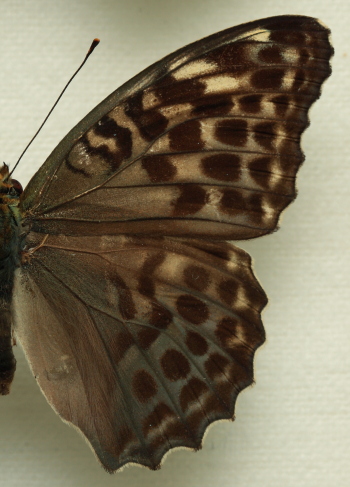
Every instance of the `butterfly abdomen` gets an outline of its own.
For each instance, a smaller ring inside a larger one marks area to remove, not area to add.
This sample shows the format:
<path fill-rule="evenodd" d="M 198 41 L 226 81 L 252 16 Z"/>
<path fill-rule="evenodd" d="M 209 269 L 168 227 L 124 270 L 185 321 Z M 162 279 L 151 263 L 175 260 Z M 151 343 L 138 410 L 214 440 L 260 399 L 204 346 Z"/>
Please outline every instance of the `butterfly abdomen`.
<path fill-rule="evenodd" d="M 3 305 L 4 301 L 1 301 L 0 318 L 0 395 L 7 395 L 10 391 L 10 386 L 13 380 L 16 367 L 16 361 L 13 354 L 12 347 L 11 317 L 9 308 L 6 309 Z"/>
<path fill-rule="evenodd" d="M 19 201 L 19 194 L 9 178 L 7 166 L 4 165 L 0 173 L 1 180 L 0 183 L 0 395 L 5 395 L 9 393 L 10 387 L 15 373 L 16 363 L 12 350 L 12 330 L 11 309 L 12 293 L 15 269 L 18 265 L 18 260 L 20 240 L 19 235 L 20 224 L 17 206 Z"/>
<path fill-rule="evenodd" d="M 9 393 L 10 386 L 15 372 L 16 362 L 12 350 L 12 334 L 11 313 L 10 309 L 15 267 L 15 263 L 10 250 L 9 240 L 12 242 L 11 235 L 8 235 L 8 231 L 11 227 L 8 226 L 8 220 L 2 210 L 3 204 L 0 207 L 0 220 L 1 232 L 0 241 L 1 245 L 0 256 L 0 394 L 5 395 Z"/>

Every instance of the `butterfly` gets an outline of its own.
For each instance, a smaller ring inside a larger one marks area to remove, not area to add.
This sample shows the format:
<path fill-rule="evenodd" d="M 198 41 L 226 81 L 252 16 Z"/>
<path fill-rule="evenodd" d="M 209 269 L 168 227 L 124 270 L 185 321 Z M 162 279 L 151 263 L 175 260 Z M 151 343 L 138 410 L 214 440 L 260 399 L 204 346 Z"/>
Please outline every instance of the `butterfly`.
<path fill-rule="evenodd" d="M 329 39 L 329 30 L 313 18 L 301 16 L 277 16 L 229 28 L 183 48 L 152 65 L 118 89 L 86 116 L 60 143 L 24 189 L 12 178 L 5 164 L 0 171 L 1 226 L 0 239 L 0 394 L 8 394 L 16 367 L 12 349 L 14 341 L 21 343 L 39 386 L 54 410 L 85 436 L 104 468 L 111 473 L 131 462 L 157 470 L 166 452 L 178 446 L 199 450 L 206 427 L 219 419 L 233 419 L 237 394 L 253 382 L 253 354 L 266 338 L 260 315 L 268 300 L 252 271 L 250 255 L 228 241 L 255 238 L 276 231 L 280 214 L 296 198 L 295 176 L 304 158 L 299 140 L 308 123 L 308 109 L 320 95 L 321 85 L 331 72 L 329 62 L 333 52 Z"/>

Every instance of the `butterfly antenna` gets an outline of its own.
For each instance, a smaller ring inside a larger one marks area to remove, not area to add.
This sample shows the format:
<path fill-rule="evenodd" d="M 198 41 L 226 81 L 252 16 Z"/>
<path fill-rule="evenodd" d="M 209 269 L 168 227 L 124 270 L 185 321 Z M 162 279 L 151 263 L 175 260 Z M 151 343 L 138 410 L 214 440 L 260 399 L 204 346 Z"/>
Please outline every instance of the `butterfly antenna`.
<path fill-rule="evenodd" d="M 66 84 L 56 101 L 48 113 L 44 120 L 35 134 L 29 142 L 20 156 L 15 165 L 7 177 L 10 177 L 18 165 L 20 161 L 32 143 L 39 133 L 58 103 L 68 87 L 72 81 L 84 65 L 89 57 L 100 42 L 100 40 L 96 38 L 93 41 L 82 63 L 74 73 Z"/>

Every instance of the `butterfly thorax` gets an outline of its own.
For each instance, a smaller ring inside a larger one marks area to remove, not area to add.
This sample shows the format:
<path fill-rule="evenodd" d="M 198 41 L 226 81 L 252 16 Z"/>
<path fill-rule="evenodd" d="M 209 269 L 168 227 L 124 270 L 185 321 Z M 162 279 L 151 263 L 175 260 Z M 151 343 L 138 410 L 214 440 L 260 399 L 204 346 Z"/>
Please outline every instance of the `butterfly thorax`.
<path fill-rule="evenodd" d="M 16 362 L 12 352 L 12 323 L 10 310 L 15 269 L 19 265 L 20 235 L 20 214 L 18 206 L 19 202 L 19 197 L 22 191 L 20 184 L 16 181 L 10 179 L 8 168 L 5 164 L 0 171 L 0 394 L 7 394 L 14 375 Z"/>
<path fill-rule="evenodd" d="M 5 164 L 0 171 L 0 263 L 0 277 L 8 259 L 9 261 L 17 261 L 18 252 L 19 234 L 21 217 L 18 206 L 19 204 L 19 197 L 22 192 L 22 187 L 17 181 L 9 178 L 9 173 L 8 168 Z M 2 278 L 0 285 L 1 289 L 4 282 Z"/>

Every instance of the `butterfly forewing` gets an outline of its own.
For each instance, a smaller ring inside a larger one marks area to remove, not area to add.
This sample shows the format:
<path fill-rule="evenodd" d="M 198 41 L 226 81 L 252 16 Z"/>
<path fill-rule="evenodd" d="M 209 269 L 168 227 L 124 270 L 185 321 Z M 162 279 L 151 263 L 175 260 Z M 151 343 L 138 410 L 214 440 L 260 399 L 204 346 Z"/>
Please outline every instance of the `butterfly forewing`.
<path fill-rule="evenodd" d="M 39 384 L 51 404 L 62 417 L 79 428 L 88 439 L 105 468 L 112 472 L 130 461 L 156 469 L 166 451 L 179 445 L 199 449 L 205 429 L 215 420 L 233 417 L 236 395 L 253 380 L 253 354 L 265 339 L 260 314 L 266 303 L 266 296 L 252 273 L 249 255 L 223 240 L 257 237 L 275 230 L 280 213 L 295 197 L 295 175 L 303 159 L 299 139 L 308 122 L 307 110 L 319 96 L 321 84 L 330 74 L 329 60 L 332 54 L 328 30 L 309 17 L 285 16 L 258 21 L 224 31 L 189 46 L 156 63 L 106 99 L 63 140 L 25 190 L 21 205 L 29 229 L 22 266 L 15 283 L 16 333 L 25 350 Z M 32 328 L 29 334 L 25 324 L 29 321 Z"/>
<path fill-rule="evenodd" d="M 158 78 L 123 100 L 88 129 L 68 151 L 59 163 L 55 160 L 55 175 L 41 183 L 45 192 L 36 209 L 35 229 L 70 234 L 139 233 L 169 235 L 195 235 L 234 239 L 255 237 L 272 231 L 276 227 L 279 214 L 295 198 L 295 174 L 303 159 L 300 147 L 300 135 L 308 123 L 307 110 L 319 95 L 321 83 L 330 74 L 329 61 L 330 50 L 327 31 L 312 19 L 292 20 L 279 23 L 274 20 L 251 24 L 243 35 L 240 28 L 238 38 L 234 29 L 212 37 L 199 43 L 208 51 L 197 56 L 197 43 L 165 62 L 158 63 Z M 65 179 L 64 194 L 61 186 Z"/>

